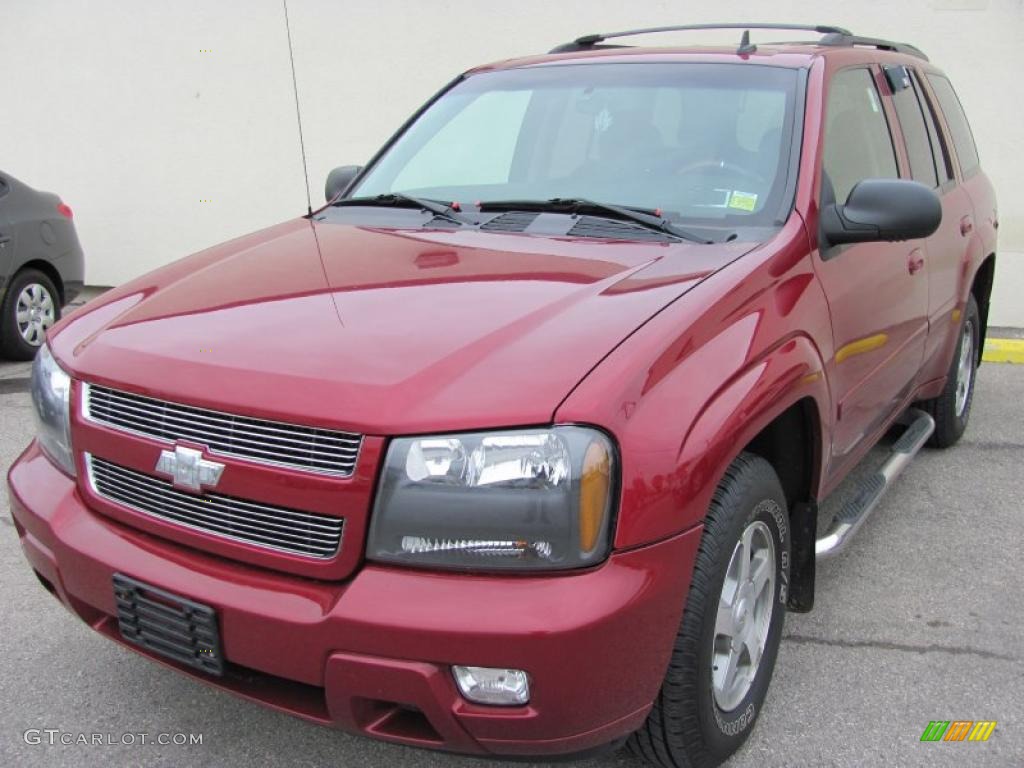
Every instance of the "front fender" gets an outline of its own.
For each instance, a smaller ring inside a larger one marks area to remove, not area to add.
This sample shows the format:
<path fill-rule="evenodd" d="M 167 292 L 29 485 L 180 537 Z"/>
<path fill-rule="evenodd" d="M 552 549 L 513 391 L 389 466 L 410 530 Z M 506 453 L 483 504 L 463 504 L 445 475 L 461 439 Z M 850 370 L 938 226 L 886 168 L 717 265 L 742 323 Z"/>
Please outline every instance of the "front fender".
<path fill-rule="evenodd" d="M 666 537 L 702 522 L 716 489 L 731 461 L 774 419 L 803 398 L 810 398 L 820 425 L 826 425 L 831 403 L 821 360 L 813 343 L 804 336 L 789 338 L 734 375 L 691 415 L 684 408 L 662 410 L 653 400 L 648 407 L 663 414 L 659 428 L 665 435 L 676 435 L 656 450 L 637 451 L 637 436 L 632 430 L 624 438 L 628 445 L 623 450 L 624 487 L 615 547 L 624 548 Z M 736 324 L 704 349 L 706 357 L 731 349 L 738 335 L 750 331 L 749 321 Z M 820 482 L 821 443 L 811 453 L 816 457 L 815 486 Z M 679 392 L 693 389 L 684 385 L 691 371 L 679 369 Z M 697 370 L 705 367 L 696 360 Z"/>
<path fill-rule="evenodd" d="M 829 434 L 831 399 L 822 361 L 830 352 L 831 328 L 827 305 L 810 263 L 802 233 L 796 231 L 792 240 L 768 253 L 752 253 L 724 269 L 640 329 L 589 375 L 557 410 L 556 421 L 593 423 L 608 429 L 620 443 L 622 462 L 622 487 L 615 542 L 616 548 L 627 548 L 662 539 L 701 523 L 726 467 L 764 427 L 793 404 L 809 397 L 824 436 Z M 823 444 L 811 451 L 818 459 L 813 486 L 820 484 Z"/>
<path fill-rule="evenodd" d="M 815 494 L 822 480 L 822 458 L 825 452 L 822 440 L 831 411 L 831 399 L 824 373 L 824 366 L 817 348 L 808 337 L 799 335 L 782 342 L 731 380 L 706 404 L 684 440 L 678 459 L 678 471 L 688 480 L 683 493 L 694 502 L 687 505 L 683 524 L 687 525 L 702 518 L 723 475 L 738 453 L 775 419 L 794 405 L 805 400 L 811 405 L 817 428 L 814 432 L 816 439 L 809 454 L 814 457 L 811 494 Z"/>

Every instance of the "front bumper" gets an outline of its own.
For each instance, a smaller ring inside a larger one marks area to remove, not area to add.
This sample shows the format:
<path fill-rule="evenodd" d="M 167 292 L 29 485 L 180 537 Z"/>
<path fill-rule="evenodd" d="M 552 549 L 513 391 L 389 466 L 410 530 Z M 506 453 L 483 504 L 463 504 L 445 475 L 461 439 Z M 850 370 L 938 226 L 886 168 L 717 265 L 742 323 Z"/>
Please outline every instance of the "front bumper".
<path fill-rule="evenodd" d="M 503 577 L 419 571 L 366 565 L 346 582 L 326 582 L 292 576 L 207 555 L 122 525 L 86 508 L 73 481 L 54 468 L 33 443 L 12 468 L 8 477 L 13 517 L 26 555 L 40 579 L 66 606 L 95 629 L 121 644 L 111 580 L 115 571 L 216 608 L 228 672 L 218 679 L 158 657 L 152 657 L 203 681 L 307 719 L 394 742 L 466 753 L 505 755 L 569 754 L 600 747 L 634 731 L 643 721 L 660 686 L 680 618 L 700 534 L 697 528 L 656 544 L 615 554 L 602 566 L 574 574 Z M 453 664 L 526 669 L 531 678 L 531 702 L 523 707 L 492 707 L 470 704 L 459 695 L 449 670 Z"/>

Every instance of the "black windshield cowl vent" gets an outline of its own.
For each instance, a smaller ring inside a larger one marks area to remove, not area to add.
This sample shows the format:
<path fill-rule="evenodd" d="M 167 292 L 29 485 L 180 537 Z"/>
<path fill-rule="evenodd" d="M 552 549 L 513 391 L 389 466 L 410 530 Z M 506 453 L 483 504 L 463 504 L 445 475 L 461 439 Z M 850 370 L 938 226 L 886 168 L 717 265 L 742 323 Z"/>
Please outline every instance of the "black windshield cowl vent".
<path fill-rule="evenodd" d="M 461 228 L 460 224 L 448 218 L 441 216 L 434 216 L 425 223 L 423 228 L 430 229 L 457 230 Z"/>
<path fill-rule="evenodd" d="M 584 216 L 579 217 L 573 227 L 568 231 L 567 236 L 572 237 L 585 237 L 602 239 L 657 242 L 677 242 L 678 239 L 669 234 L 639 226 L 627 221 L 621 221 L 595 216 Z"/>
<path fill-rule="evenodd" d="M 481 225 L 481 229 L 486 231 L 497 232 L 520 233 L 525 231 L 536 219 L 539 213 L 530 211 L 512 211 L 498 215 L 492 218 L 485 223 Z"/>

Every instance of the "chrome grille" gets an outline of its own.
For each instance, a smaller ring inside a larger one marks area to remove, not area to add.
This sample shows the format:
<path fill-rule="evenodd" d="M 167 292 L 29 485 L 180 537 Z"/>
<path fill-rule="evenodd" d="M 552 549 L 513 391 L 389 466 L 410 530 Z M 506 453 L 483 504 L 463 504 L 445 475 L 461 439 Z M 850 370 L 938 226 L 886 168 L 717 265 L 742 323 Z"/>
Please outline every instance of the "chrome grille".
<path fill-rule="evenodd" d="M 261 463 L 333 475 L 350 476 L 354 470 L 362 438 L 356 434 L 264 420 L 178 404 L 98 386 L 85 384 L 84 389 L 84 411 L 87 419 L 118 429 L 174 443 L 179 440 L 191 441 L 208 448 L 211 453 L 241 458 Z"/>
<path fill-rule="evenodd" d="M 230 496 L 211 493 L 196 495 L 177 490 L 169 481 L 147 475 L 86 453 L 91 489 L 99 496 L 147 515 L 226 538 L 284 552 L 323 559 L 334 557 L 340 545 L 344 519 L 244 500 Z"/>

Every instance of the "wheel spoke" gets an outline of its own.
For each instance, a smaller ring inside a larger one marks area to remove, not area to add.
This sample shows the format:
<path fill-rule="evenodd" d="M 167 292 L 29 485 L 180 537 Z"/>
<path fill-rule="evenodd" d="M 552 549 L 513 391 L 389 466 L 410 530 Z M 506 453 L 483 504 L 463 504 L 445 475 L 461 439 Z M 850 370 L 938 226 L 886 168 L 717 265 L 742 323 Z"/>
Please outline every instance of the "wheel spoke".
<path fill-rule="evenodd" d="M 720 600 L 716 618 L 715 631 L 716 636 L 724 636 L 732 639 L 735 633 L 735 626 L 733 614 L 733 606 L 727 603 L 723 600 Z"/>
<path fill-rule="evenodd" d="M 30 312 L 26 309 L 18 309 L 16 312 L 16 320 L 19 324 L 23 324 L 28 322 L 30 318 Z"/>
<path fill-rule="evenodd" d="M 740 559 L 738 576 L 741 583 L 749 578 L 750 568 L 750 562 L 752 551 L 751 545 L 753 534 L 753 529 L 749 527 L 744 530 L 742 535 L 738 552 Z"/>
<path fill-rule="evenodd" d="M 760 634 L 757 630 L 757 624 L 752 622 L 745 633 L 741 640 L 749 656 L 751 669 L 756 670 L 759 663 L 762 651 L 760 641 Z"/>
<path fill-rule="evenodd" d="M 768 583 L 772 575 L 774 568 L 774 563 L 769 562 L 768 553 L 761 552 L 756 556 L 751 577 L 753 583 L 755 600 L 759 599 L 765 587 Z"/>
<path fill-rule="evenodd" d="M 735 685 L 739 659 L 739 652 L 731 647 L 730 647 L 725 668 L 722 672 L 722 688 L 727 691 L 731 689 Z"/>

